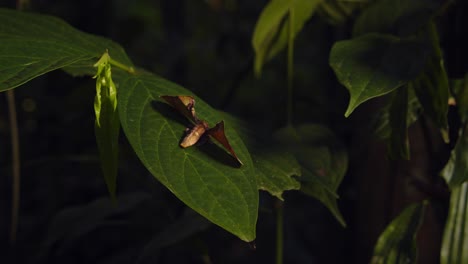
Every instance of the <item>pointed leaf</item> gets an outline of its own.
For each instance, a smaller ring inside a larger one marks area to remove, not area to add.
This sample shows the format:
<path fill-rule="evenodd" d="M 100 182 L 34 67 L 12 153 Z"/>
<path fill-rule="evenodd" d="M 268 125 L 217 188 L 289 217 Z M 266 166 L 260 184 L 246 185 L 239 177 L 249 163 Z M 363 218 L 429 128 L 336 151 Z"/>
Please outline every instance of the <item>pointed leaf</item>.
<path fill-rule="evenodd" d="M 257 219 L 258 203 L 258 191 L 252 161 L 246 148 L 237 134 L 227 122 L 225 131 L 226 136 L 239 157 L 244 163 L 243 167 L 238 168 L 229 154 L 219 146 L 212 144 L 208 144 L 183 149 L 179 147 L 179 142 L 189 121 L 174 112 L 172 107 L 163 102 L 160 96 L 170 94 L 180 94 L 189 95 L 195 98 L 197 115 L 201 119 L 212 125 L 222 119 L 221 115 L 187 90 L 175 84 L 150 74 L 143 73 L 136 75 L 124 73 L 114 77 L 119 86 L 119 112 L 123 129 L 130 143 L 138 156 L 148 170 L 173 193 L 187 205 L 214 223 L 222 227 L 245 241 L 252 241 L 255 237 L 255 228 Z"/>
<path fill-rule="evenodd" d="M 292 12 L 294 12 L 293 20 L 294 26 L 293 39 L 301 31 L 306 21 L 310 19 L 321 0 L 272 0 L 264 8 L 257 22 L 252 39 L 252 44 L 254 48 L 256 56 L 255 61 L 255 73 L 260 76 L 263 64 L 271 59 L 287 46 L 288 39 L 288 23 L 291 23 L 288 15 Z"/>
<path fill-rule="evenodd" d="M 96 140 L 98 145 L 101 164 L 102 169 L 108 190 L 112 199 L 116 202 L 116 186 L 118 167 L 118 140 L 120 128 L 120 121 L 117 109 L 117 89 L 112 79 L 111 66 L 109 62 L 110 58 L 107 51 L 95 65 L 98 68 L 96 76 L 96 94 L 94 106 L 96 118 L 95 121 L 95 130 Z"/>
<path fill-rule="evenodd" d="M 379 238 L 376 244 L 371 262 L 373 264 L 393 263 L 397 264 L 410 263 L 417 263 L 416 235 L 419 229 L 419 227 L 423 218 L 426 202 L 415 204 L 409 206 L 396 218 L 389 224 Z"/>
<path fill-rule="evenodd" d="M 332 48 L 330 56 L 330 64 L 334 71 L 338 79 L 349 91 L 351 96 L 349 106 L 344 116 L 349 116 L 357 106 L 369 99 L 387 94 L 405 84 L 419 75 L 426 64 L 427 56 L 427 46 L 422 42 L 416 39 L 400 39 L 389 35 L 369 34 L 351 40 L 339 41 Z"/>
<path fill-rule="evenodd" d="M 95 59 L 100 57 L 102 53 L 108 50 L 114 59 L 131 66 L 130 61 L 121 47 L 107 39 L 91 35 L 77 30 L 59 19 L 54 17 L 10 10 L 0 8 L 0 91 L 14 88 L 36 77 L 51 71 L 75 64 L 87 65 L 86 69 L 80 66 L 80 71 L 93 75 Z"/>
<path fill-rule="evenodd" d="M 447 221 L 444 232 L 441 251 L 441 264 L 456 264 L 468 263 L 468 187 L 468 183 L 466 182 L 452 190 L 450 201 L 450 207 Z"/>

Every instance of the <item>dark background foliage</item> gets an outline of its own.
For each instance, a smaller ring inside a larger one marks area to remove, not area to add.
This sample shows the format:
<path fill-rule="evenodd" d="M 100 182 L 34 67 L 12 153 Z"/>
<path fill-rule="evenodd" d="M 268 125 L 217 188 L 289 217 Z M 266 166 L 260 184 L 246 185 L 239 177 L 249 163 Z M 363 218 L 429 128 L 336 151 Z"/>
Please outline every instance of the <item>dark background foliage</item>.
<path fill-rule="evenodd" d="M 261 191 L 256 249 L 208 222 L 187 208 L 151 176 L 140 163 L 122 136 L 118 185 L 119 207 L 112 207 L 100 169 L 94 135 L 94 80 L 87 78 L 72 78 L 59 70 L 38 78 L 15 90 L 21 141 L 22 167 L 21 202 L 18 239 L 13 247 L 8 241 L 11 203 L 11 168 L 9 127 L 5 97 L 0 95 L 0 144 L 2 152 L 0 156 L 0 263 L 133 263 L 141 256 L 141 263 L 207 263 L 208 255 L 213 263 L 270 263 L 274 262 L 275 236 L 274 198 Z M 440 168 L 430 161 L 448 159 L 448 148 L 440 140 L 429 122 L 417 122 L 410 130 L 412 145 L 412 161 L 387 161 L 385 143 L 373 139 L 368 128 L 372 115 L 382 102 L 378 100 L 365 104 L 347 120 L 343 116 L 349 97 L 347 91 L 339 85 L 328 63 L 330 48 L 335 41 L 350 37 L 350 22 L 334 27 L 321 17 L 314 17 L 304 28 L 295 43 L 295 68 L 294 121 L 319 123 L 330 127 L 343 141 L 349 150 L 350 168 L 339 191 L 339 204 L 349 227 L 343 229 L 320 202 L 298 192 L 288 192 L 285 196 L 285 263 L 366 263 L 379 233 L 409 202 L 429 198 L 436 201 L 427 214 L 420 236 L 421 263 L 437 263 L 440 241 L 446 215 L 448 194 L 442 181 L 437 174 Z M 283 127 L 286 119 L 286 57 L 283 53 L 265 66 L 261 79 L 254 78 L 251 38 L 259 14 L 268 1 L 222 0 L 55 1 L 51 0 L 32 1 L 32 9 L 37 12 L 58 16 L 80 30 L 110 38 L 123 46 L 135 64 L 154 72 L 193 91 L 211 105 L 258 124 L 260 134 Z M 466 30 L 455 25 L 466 25 L 466 4 L 458 2 L 441 23 L 443 44 L 450 77 L 458 77 L 467 71 L 467 61 L 461 59 L 467 45 Z M 1 1 L 1 7 L 14 7 L 14 3 Z"/>

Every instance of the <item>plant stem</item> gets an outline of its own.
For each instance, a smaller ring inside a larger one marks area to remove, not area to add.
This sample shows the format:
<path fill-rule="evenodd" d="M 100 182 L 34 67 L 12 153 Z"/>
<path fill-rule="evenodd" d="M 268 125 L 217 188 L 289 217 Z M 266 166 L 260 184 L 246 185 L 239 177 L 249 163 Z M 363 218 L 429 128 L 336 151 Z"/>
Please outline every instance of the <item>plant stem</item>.
<path fill-rule="evenodd" d="M 18 126 L 16 109 L 14 91 L 9 89 L 6 93 L 7 97 L 8 109 L 9 114 L 10 130 L 12 147 L 11 151 L 12 155 L 12 200 L 11 222 L 10 235 L 10 242 L 13 243 L 16 241 L 17 228 L 19 219 L 20 193 L 20 154 Z"/>
<path fill-rule="evenodd" d="M 294 66 L 293 62 L 294 48 L 294 9 L 289 9 L 289 22 L 288 43 L 287 66 L 287 80 L 288 78 L 287 87 L 288 91 L 287 98 L 287 118 L 288 126 L 292 126 L 293 110 L 293 80 Z"/>
<path fill-rule="evenodd" d="M 276 264 L 282 264 L 283 262 L 283 242 L 284 238 L 283 234 L 284 217 L 283 202 L 279 200 L 275 200 L 276 221 Z"/>
<path fill-rule="evenodd" d="M 134 72 L 135 74 L 135 69 L 133 67 L 125 65 L 119 62 L 114 60 L 111 58 L 110 57 L 109 62 L 110 64 L 119 68 L 133 74 Z"/>

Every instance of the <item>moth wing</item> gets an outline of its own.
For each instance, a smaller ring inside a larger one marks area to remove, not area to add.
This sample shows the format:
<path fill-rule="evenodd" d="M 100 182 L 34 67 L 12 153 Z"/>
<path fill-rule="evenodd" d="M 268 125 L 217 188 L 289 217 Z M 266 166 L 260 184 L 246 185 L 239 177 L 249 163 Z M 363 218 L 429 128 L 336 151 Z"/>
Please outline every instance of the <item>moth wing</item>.
<path fill-rule="evenodd" d="M 217 123 L 214 127 L 207 130 L 206 133 L 217 141 L 238 161 L 240 165 L 243 165 L 242 161 L 238 158 L 235 152 L 229 143 L 229 142 L 225 135 L 224 126 L 224 121 L 220 121 L 222 122 Z"/>
<path fill-rule="evenodd" d="M 189 96 L 174 96 L 162 95 L 161 98 L 163 99 L 170 105 L 187 118 L 194 123 L 198 123 L 198 118 L 196 117 L 195 108 L 195 100 L 193 97 Z"/>
<path fill-rule="evenodd" d="M 204 134 L 206 130 L 207 125 L 203 122 L 199 123 L 189 130 L 180 143 L 180 147 L 185 148 L 192 146 L 197 143 Z"/>

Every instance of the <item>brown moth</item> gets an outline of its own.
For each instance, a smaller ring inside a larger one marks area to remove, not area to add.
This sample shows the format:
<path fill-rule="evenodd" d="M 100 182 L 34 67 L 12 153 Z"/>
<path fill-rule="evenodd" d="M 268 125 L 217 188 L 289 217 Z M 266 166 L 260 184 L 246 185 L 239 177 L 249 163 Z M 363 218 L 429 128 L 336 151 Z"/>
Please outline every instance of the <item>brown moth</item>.
<path fill-rule="evenodd" d="M 188 129 L 186 134 L 180 143 L 181 148 L 185 148 L 190 147 L 198 142 L 202 136 L 207 135 L 214 139 L 222 145 L 239 163 L 241 165 L 243 164 L 234 151 L 225 135 L 224 128 L 224 121 L 218 122 L 214 127 L 210 128 L 207 122 L 198 118 L 195 111 L 195 99 L 190 96 L 172 96 L 164 95 L 159 97 L 163 99 L 170 105 L 192 122 L 194 125 L 192 128 Z"/>

